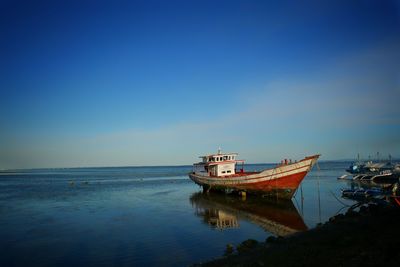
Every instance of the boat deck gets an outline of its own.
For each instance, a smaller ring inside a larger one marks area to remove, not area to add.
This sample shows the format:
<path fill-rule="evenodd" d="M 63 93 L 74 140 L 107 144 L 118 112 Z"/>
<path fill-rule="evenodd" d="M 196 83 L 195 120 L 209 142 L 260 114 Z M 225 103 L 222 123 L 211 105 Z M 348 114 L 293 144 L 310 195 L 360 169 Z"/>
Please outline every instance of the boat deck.
<path fill-rule="evenodd" d="M 238 172 L 234 174 L 219 176 L 213 175 L 209 175 L 209 177 L 218 178 L 226 178 L 239 177 L 255 174 L 261 173 L 259 171 L 257 172 Z"/>

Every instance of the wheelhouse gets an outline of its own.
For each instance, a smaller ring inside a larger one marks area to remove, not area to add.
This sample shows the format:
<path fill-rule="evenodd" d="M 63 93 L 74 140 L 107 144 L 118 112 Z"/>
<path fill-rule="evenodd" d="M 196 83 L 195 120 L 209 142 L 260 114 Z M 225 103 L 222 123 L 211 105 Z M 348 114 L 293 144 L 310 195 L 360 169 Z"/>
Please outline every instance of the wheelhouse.
<path fill-rule="evenodd" d="M 236 174 L 236 164 L 239 162 L 243 164 L 245 162 L 242 160 L 237 160 L 238 153 L 222 153 L 219 150 L 218 153 L 199 157 L 203 160 L 202 161 L 193 165 L 193 173 L 198 174 L 212 176 L 228 176 Z"/>

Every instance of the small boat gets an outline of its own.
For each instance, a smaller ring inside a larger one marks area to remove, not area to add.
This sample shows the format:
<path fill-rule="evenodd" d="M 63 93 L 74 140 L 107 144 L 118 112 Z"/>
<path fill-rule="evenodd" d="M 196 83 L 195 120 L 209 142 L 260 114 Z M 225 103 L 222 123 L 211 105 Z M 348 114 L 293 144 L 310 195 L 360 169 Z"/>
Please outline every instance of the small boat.
<path fill-rule="evenodd" d="M 219 150 L 217 154 L 213 154 L 199 157 L 203 160 L 193 165 L 193 170 L 188 176 L 197 184 L 203 187 L 204 191 L 217 190 L 228 191 L 226 190 L 254 193 L 260 193 L 266 196 L 271 196 L 286 199 L 291 199 L 296 191 L 301 182 L 316 162 L 320 155 L 315 155 L 307 157 L 299 161 L 284 160 L 279 164 L 276 167 L 257 172 L 248 172 L 244 171 L 244 160 L 237 160 L 237 153 L 223 153 Z M 237 171 L 236 166 L 239 162 L 243 165 Z"/>
<path fill-rule="evenodd" d="M 343 197 L 347 197 L 349 198 L 353 197 L 355 190 L 353 189 L 342 189 L 341 192 L 342 190 L 342 195 Z"/>
<path fill-rule="evenodd" d="M 374 175 L 375 174 L 366 174 L 362 176 L 358 179 L 361 180 L 366 180 L 370 181 L 371 179 Z"/>
<path fill-rule="evenodd" d="M 353 180 L 357 180 L 370 181 L 378 183 L 387 182 L 396 182 L 400 177 L 400 168 L 399 163 L 392 162 L 391 154 L 388 161 L 382 161 L 380 160 L 377 162 L 369 161 L 365 162 L 361 161 L 358 154 L 358 160 L 352 163 L 348 169 L 346 169 L 347 172 L 353 175 Z M 379 153 L 377 153 L 377 158 L 379 159 Z"/>
<path fill-rule="evenodd" d="M 354 177 L 348 178 L 351 176 L 347 174 L 344 174 L 336 179 L 341 180 L 352 180 L 353 178 Z"/>
<path fill-rule="evenodd" d="M 384 194 L 383 190 L 379 188 L 373 188 L 365 190 L 365 195 L 368 197 L 380 196 Z"/>
<path fill-rule="evenodd" d="M 356 198 L 365 198 L 366 196 L 366 191 L 363 189 L 358 189 L 353 193 L 353 197 Z"/>

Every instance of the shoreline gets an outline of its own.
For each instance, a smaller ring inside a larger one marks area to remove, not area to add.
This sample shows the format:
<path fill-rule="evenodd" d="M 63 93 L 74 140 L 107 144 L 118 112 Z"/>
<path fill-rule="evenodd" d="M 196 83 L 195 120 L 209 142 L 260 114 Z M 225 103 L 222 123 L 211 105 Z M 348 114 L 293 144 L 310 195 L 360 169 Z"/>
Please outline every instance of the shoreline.
<path fill-rule="evenodd" d="M 210 267 L 217 266 L 376 266 L 380 265 L 391 266 L 397 266 L 400 261 L 400 255 L 397 250 L 400 245 L 400 232 L 398 225 L 400 218 L 400 208 L 391 205 L 375 204 L 362 205 L 357 212 L 350 208 L 345 214 L 340 214 L 330 218 L 327 222 L 305 232 L 298 233 L 284 238 L 280 237 L 276 238 L 270 237 L 264 242 L 258 242 L 254 240 L 246 240 L 238 246 L 234 254 L 207 262 L 193 265 Z"/>

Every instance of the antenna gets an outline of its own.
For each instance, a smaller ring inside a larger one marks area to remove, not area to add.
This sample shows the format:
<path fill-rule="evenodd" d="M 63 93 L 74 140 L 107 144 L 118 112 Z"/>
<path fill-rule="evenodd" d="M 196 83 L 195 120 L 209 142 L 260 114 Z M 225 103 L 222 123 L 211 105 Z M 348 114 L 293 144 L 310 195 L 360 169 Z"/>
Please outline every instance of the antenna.
<path fill-rule="evenodd" d="M 221 154 L 221 147 L 219 147 L 218 150 L 218 154 Z"/>

